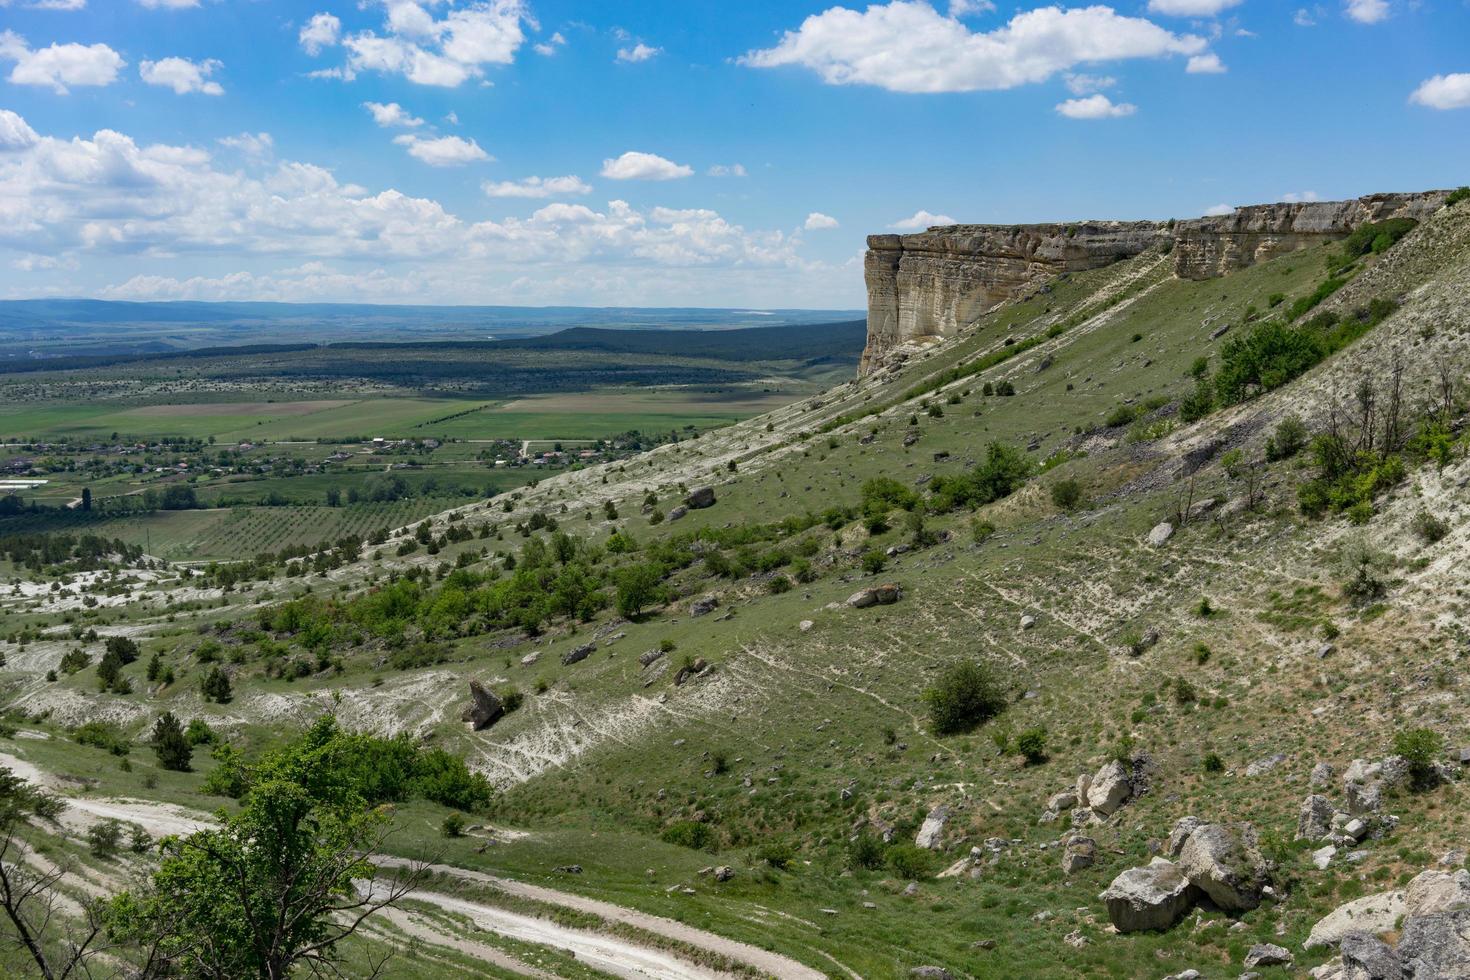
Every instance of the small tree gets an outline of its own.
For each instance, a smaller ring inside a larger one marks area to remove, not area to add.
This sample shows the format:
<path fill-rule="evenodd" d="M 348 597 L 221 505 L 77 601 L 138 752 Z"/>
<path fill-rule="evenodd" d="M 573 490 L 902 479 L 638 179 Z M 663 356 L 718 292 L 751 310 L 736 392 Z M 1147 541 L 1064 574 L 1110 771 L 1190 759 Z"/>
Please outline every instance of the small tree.
<path fill-rule="evenodd" d="M 1444 738 L 1439 733 L 1427 728 L 1417 728 L 1397 732 L 1392 746 L 1395 753 L 1405 759 L 1409 766 L 1411 782 L 1415 789 L 1428 789 L 1438 783 L 1437 761 L 1444 748 Z"/>
<path fill-rule="evenodd" d="M 620 615 L 630 619 L 638 617 L 646 607 L 659 601 L 662 594 L 662 568 L 656 564 L 640 563 L 628 566 L 615 573 L 614 580 L 617 591 L 617 607 Z"/>
<path fill-rule="evenodd" d="M 1037 726 L 1022 732 L 1016 739 L 1016 747 L 1029 765 L 1037 765 L 1046 761 L 1047 757 L 1046 749 L 1047 733 L 1045 727 Z"/>
<path fill-rule="evenodd" d="M 1082 487 L 1076 479 L 1065 479 L 1052 484 L 1051 495 L 1054 504 L 1061 509 L 1069 511 L 1075 509 L 1082 501 Z"/>
<path fill-rule="evenodd" d="M 206 700 L 224 704 L 232 699 L 232 687 L 228 674 L 216 664 L 201 682 L 201 691 Z"/>
<path fill-rule="evenodd" d="M 948 668 L 924 695 L 932 727 L 937 734 L 951 734 L 970 730 L 1001 712 L 1005 705 L 1004 689 L 990 669 L 978 662 L 966 661 Z"/>
<path fill-rule="evenodd" d="M 170 712 L 166 712 L 157 719 L 152 732 L 151 743 L 161 766 L 166 769 L 183 772 L 191 771 L 192 747 L 179 720 Z"/>

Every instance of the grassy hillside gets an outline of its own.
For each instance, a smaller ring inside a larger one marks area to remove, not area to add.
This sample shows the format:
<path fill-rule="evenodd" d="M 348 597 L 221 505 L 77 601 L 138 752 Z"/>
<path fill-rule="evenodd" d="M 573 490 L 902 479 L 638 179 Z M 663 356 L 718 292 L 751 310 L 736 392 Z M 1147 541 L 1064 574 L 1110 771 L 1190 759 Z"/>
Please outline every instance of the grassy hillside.
<path fill-rule="evenodd" d="M 1300 948 L 1312 924 L 1342 901 L 1396 886 L 1465 842 L 1470 822 L 1458 782 L 1391 796 L 1380 833 L 1318 870 L 1294 833 L 1312 769 L 1325 761 L 1340 775 L 1353 758 L 1383 759 L 1403 732 L 1429 728 L 1450 748 L 1470 744 L 1465 680 L 1466 463 L 1462 430 L 1470 355 L 1470 208 L 1445 209 L 1388 249 L 1347 260 L 1337 244 L 1291 254 L 1216 281 L 1180 282 L 1159 253 L 1060 280 L 895 367 L 710 433 L 443 513 L 350 559 L 229 585 L 164 569 L 126 587 L 133 602 L 92 607 L 32 586 L 0 596 L 15 632 L 1 677 L 15 712 L 54 738 L 12 747 L 41 768 L 87 775 L 96 793 L 137 793 L 200 806 L 200 773 L 145 785 L 71 740 L 71 727 L 102 716 L 137 734 L 162 706 L 211 723 L 251 754 L 330 709 L 351 729 L 411 733 L 468 758 L 498 789 L 485 819 L 523 834 L 445 839 L 436 829 L 448 811 L 421 801 L 402 807 L 397 852 L 609 900 L 776 950 L 831 977 L 899 977 L 928 964 L 965 976 L 1132 977 L 1196 971 L 1236 977 L 1251 944 L 1276 942 L 1295 951 L 1295 966 L 1262 975 L 1296 975 L 1333 955 Z M 1242 915 L 1199 909 L 1168 932 L 1116 934 L 1098 896 L 1121 870 L 1144 864 L 1182 816 L 1254 822 L 1274 869 L 1277 897 Z M 1116 757 L 1137 773 L 1135 796 L 1107 820 L 1080 830 L 1098 843 L 1094 866 L 1064 875 L 1059 852 L 1072 829 L 1069 812 L 1043 821 L 1048 798 Z M 131 694 L 99 693 L 95 667 L 43 680 L 86 630 L 133 633 L 144 647 Z M 925 695 L 966 662 L 990 672 L 1000 693 L 993 717 L 952 735 L 938 732 Z M 459 721 L 471 677 L 525 701 L 478 734 Z M 224 663 L 235 687 L 229 703 L 204 702 L 199 681 Z M 951 814 L 933 850 L 912 846 L 924 818 L 941 805 Z M 902 590 L 898 602 L 855 608 L 848 597 L 885 582 Z M 1291 445 L 1289 417 L 1345 451 Z M 142 664 L 156 650 L 175 681 L 149 684 Z M 674 518 L 689 491 L 705 485 L 716 502 Z M 1146 537 L 1165 520 L 1173 534 L 1155 546 Z"/>

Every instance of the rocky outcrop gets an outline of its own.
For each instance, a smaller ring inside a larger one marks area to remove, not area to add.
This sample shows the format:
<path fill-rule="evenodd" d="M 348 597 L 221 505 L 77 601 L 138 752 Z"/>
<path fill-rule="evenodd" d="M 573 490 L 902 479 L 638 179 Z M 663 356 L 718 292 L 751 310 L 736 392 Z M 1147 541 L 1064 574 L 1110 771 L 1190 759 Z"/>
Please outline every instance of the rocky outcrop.
<path fill-rule="evenodd" d="M 1167 929 L 1180 919 L 1194 903 L 1197 892 L 1178 866 L 1162 858 L 1154 858 L 1149 865 L 1126 870 L 1117 876 L 1100 898 L 1105 903 L 1111 923 L 1121 932 Z"/>
<path fill-rule="evenodd" d="M 481 731 L 491 726 L 505 714 L 504 703 L 498 695 L 486 688 L 477 679 L 469 682 L 471 702 L 461 715 L 461 720 L 471 726 L 473 731 Z"/>
<path fill-rule="evenodd" d="M 1285 253 L 1348 235 L 1357 225 L 1397 217 L 1424 218 L 1444 203 L 1445 192 L 1406 194 L 1376 194 L 1354 200 L 1329 202 L 1280 203 L 1237 208 L 1230 214 L 1178 222 L 1175 227 L 1175 272 L 1181 279 L 1206 279 L 1218 277 Z"/>
<path fill-rule="evenodd" d="M 1175 274 L 1184 279 L 1212 279 L 1291 251 L 1345 236 L 1362 223 L 1397 217 L 1424 218 L 1443 204 L 1447 191 L 1376 195 L 1347 201 L 1281 203 L 1241 207 L 1228 214 L 1167 223 L 1103 221 L 1020 225 L 961 225 L 934 227 L 916 234 L 869 236 L 865 265 L 868 305 L 868 337 L 859 373 L 867 374 L 903 357 L 906 346 L 954 336 L 1000 304 L 1032 294 L 1056 275 L 1094 269 L 1137 256 L 1153 247 L 1170 248 Z"/>
<path fill-rule="evenodd" d="M 899 345 L 919 340 L 952 336 L 1000 303 L 1025 296 L 1056 275 L 1096 268 L 1138 255 L 1150 246 L 1167 241 L 1166 226 L 1155 222 L 1081 222 L 1073 224 L 997 225 L 960 225 L 934 228 L 913 235 L 870 235 L 865 263 L 865 279 L 868 291 L 868 341 L 860 370 L 865 374 L 882 365 L 885 354 Z"/>

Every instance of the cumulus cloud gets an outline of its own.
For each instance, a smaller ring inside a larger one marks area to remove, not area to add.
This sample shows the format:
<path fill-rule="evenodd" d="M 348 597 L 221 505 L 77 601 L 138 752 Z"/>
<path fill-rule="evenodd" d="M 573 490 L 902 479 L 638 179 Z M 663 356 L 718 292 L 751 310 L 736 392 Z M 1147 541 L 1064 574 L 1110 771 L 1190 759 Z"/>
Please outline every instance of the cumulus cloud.
<path fill-rule="evenodd" d="M 1064 78 L 1064 82 L 1069 91 L 1076 95 L 1086 95 L 1112 87 L 1116 85 L 1116 78 L 1109 76 L 1100 76 L 1083 73 L 1068 73 Z"/>
<path fill-rule="evenodd" d="M 172 88 L 176 94 L 199 93 L 216 96 L 224 94 L 224 89 L 217 82 L 209 80 L 209 76 L 223 66 L 218 60 L 210 59 L 197 63 L 178 57 L 170 57 L 155 61 L 144 60 L 140 65 L 140 77 L 147 84 Z"/>
<path fill-rule="evenodd" d="M 11 110 L 0 109 L 0 151 L 9 151 L 25 149 L 35 145 L 39 138 L 23 117 Z"/>
<path fill-rule="evenodd" d="M 1208 45 L 1203 37 L 1175 34 L 1143 18 L 1121 16 L 1109 7 L 1095 6 L 1063 10 L 1053 5 L 1017 14 L 1004 26 L 989 32 L 974 32 L 954 18 L 944 16 L 922 0 L 895 0 L 860 12 L 838 6 L 808 17 L 797 30 L 787 32 L 775 47 L 746 53 L 738 62 L 751 67 L 764 68 L 798 65 L 816 72 L 828 85 L 868 84 L 899 92 L 928 93 L 1007 89 L 1044 80 L 1078 65 L 1129 59 L 1200 55 Z"/>
<path fill-rule="evenodd" d="M 616 60 L 621 63 L 637 63 L 649 60 L 661 53 L 662 49 L 639 42 L 633 46 L 621 48 L 617 51 Z"/>
<path fill-rule="evenodd" d="M 994 3 L 989 0 L 949 0 L 948 9 L 949 17 L 958 18 L 984 13 L 994 12 L 996 8 Z"/>
<path fill-rule="evenodd" d="M 30 49 L 23 38 L 11 30 L 0 31 L 0 60 L 16 62 L 8 77 L 13 84 L 49 87 L 58 94 L 68 94 L 70 86 L 105 86 L 113 83 L 126 63 L 118 53 L 105 44 L 80 45 L 76 43 L 56 44 L 40 49 Z"/>
<path fill-rule="evenodd" d="M 567 43 L 566 39 L 562 33 L 558 31 L 553 33 L 549 39 L 545 42 L 535 44 L 533 48 L 537 54 L 544 56 L 551 56 L 555 54 L 559 48 L 565 46 Z"/>
<path fill-rule="evenodd" d="M 298 37 L 299 43 L 307 53 L 314 56 L 319 54 L 324 48 L 338 44 L 341 33 L 341 20 L 332 14 L 323 12 L 315 14 L 302 28 Z"/>
<path fill-rule="evenodd" d="M 1365 24 L 1374 24 L 1387 19 L 1390 14 L 1390 6 L 1387 0 L 1345 0 L 1344 10 L 1347 16 L 1354 21 Z"/>
<path fill-rule="evenodd" d="M 651 180 L 662 181 L 690 177 L 693 173 L 692 167 L 675 163 L 659 155 L 638 151 L 629 151 L 616 158 L 604 159 L 600 176 L 616 180 Z"/>
<path fill-rule="evenodd" d="M 1222 203 L 1208 208 L 1205 212 L 1205 216 L 1215 217 L 1232 215 L 1235 209 L 1230 205 Z"/>
<path fill-rule="evenodd" d="M 840 226 L 838 220 L 828 215 L 818 212 L 811 212 L 807 217 L 803 226 L 807 231 L 834 229 Z"/>
<path fill-rule="evenodd" d="M 738 177 L 742 178 L 748 176 L 748 172 L 742 164 L 737 163 L 729 165 L 713 165 L 707 170 L 707 175 L 713 177 Z"/>
<path fill-rule="evenodd" d="M 255 133 L 243 132 L 236 136 L 218 138 L 217 142 L 222 146 L 240 152 L 247 156 L 256 158 L 269 156 L 273 149 L 273 138 L 268 132 Z"/>
<path fill-rule="evenodd" d="M 1309 191 L 1299 192 L 1288 192 L 1281 195 L 1281 201 L 1285 203 L 1309 203 L 1319 201 L 1320 197 L 1316 191 Z"/>
<path fill-rule="evenodd" d="M 1315 11 L 1304 8 L 1299 8 L 1295 13 L 1293 17 L 1294 23 L 1300 27 L 1313 27 L 1317 26 L 1319 13 Z"/>
<path fill-rule="evenodd" d="M 410 134 L 404 134 L 394 138 L 393 143 L 406 147 L 411 156 L 431 166 L 440 167 L 459 166 L 474 162 L 493 160 L 472 138 L 467 140 L 456 136 L 449 136 L 434 138 L 423 138 Z"/>
<path fill-rule="evenodd" d="M 368 101 L 363 103 L 364 108 L 368 109 L 377 125 L 385 128 L 394 127 L 415 128 L 424 124 L 424 120 L 413 116 L 397 103 L 380 103 Z"/>
<path fill-rule="evenodd" d="M 1410 100 L 1417 104 L 1439 110 L 1470 108 L 1470 73 L 1455 73 L 1435 76 L 1425 81 L 1412 93 Z"/>
<path fill-rule="evenodd" d="M 199 6 L 199 0 L 137 0 L 140 6 L 150 9 L 185 9 Z"/>
<path fill-rule="evenodd" d="M 485 65 L 512 63 L 525 38 L 523 24 L 533 23 L 523 0 L 480 0 L 448 9 L 440 20 L 418 0 L 377 0 L 385 15 L 382 33 L 370 29 L 343 35 L 340 20 L 328 14 L 317 14 L 300 33 L 301 44 L 309 53 L 318 54 L 326 47 L 340 45 L 346 52 L 345 64 L 311 73 L 315 76 L 353 80 L 361 70 L 400 75 L 417 84 L 454 88 L 469 79 L 483 77 Z M 434 0 L 425 0 L 431 8 L 438 5 Z"/>
<path fill-rule="evenodd" d="M 1096 94 L 1089 97 L 1070 99 L 1058 104 L 1054 109 L 1060 114 L 1070 119 L 1089 120 L 1126 117 L 1136 113 L 1137 107 L 1130 103 L 1113 103 L 1106 95 Z"/>
<path fill-rule="evenodd" d="M 538 176 L 533 176 L 517 181 L 491 182 L 487 181 L 482 184 L 482 192 L 493 198 L 510 198 L 541 199 L 553 197 L 589 194 L 593 188 L 574 175 L 567 176 L 543 178 Z"/>
<path fill-rule="evenodd" d="M 1217 74 L 1224 73 L 1228 70 L 1217 54 L 1210 53 L 1190 57 L 1187 63 L 1186 72 L 1192 74 Z"/>
<path fill-rule="evenodd" d="M 952 225 L 957 224 L 956 220 L 944 214 L 936 214 L 923 210 L 919 210 L 911 217 L 895 222 L 888 227 L 895 230 L 924 230 L 930 227 Z"/>
<path fill-rule="evenodd" d="M 26 6 L 31 9 L 59 11 L 75 11 L 85 9 L 87 0 L 32 0 Z M 0 6 L 6 6 L 3 2 Z"/>
<path fill-rule="evenodd" d="M 1244 0 L 1149 0 L 1148 10 L 1153 13 L 1171 16 L 1198 17 L 1212 17 L 1229 8 L 1239 5 Z"/>

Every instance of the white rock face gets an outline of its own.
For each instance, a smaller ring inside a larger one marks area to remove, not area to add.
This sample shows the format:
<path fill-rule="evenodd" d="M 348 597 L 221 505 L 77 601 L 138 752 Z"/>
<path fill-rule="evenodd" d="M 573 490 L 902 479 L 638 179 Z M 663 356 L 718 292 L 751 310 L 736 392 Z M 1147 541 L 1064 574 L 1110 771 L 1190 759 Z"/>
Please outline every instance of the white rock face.
<path fill-rule="evenodd" d="M 1129 869 L 1117 876 L 1100 898 L 1106 904 L 1110 920 L 1122 932 L 1167 929 L 1180 919 L 1193 904 L 1195 893 L 1187 878 L 1175 864 L 1162 858 L 1156 858 L 1147 866 Z"/>
<path fill-rule="evenodd" d="M 1113 760 L 1102 767 L 1092 779 L 1087 792 L 1086 802 L 1095 812 L 1105 816 L 1114 813 L 1131 796 L 1131 787 L 1128 770 L 1120 761 Z"/>
<path fill-rule="evenodd" d="M 940 806 L 931 811 L 921 826 L 915 840 L 916 846 L 926 849 L 934 849 L 938 847 L 945 826 L 949 818 L 949 812 L 946 807 Z"/>
<path fill-rule="evenodd" d="M 1164 546 L 1174 534 L 1174 526 L 1169 522 L 1161 522 L 1150 531 L 1147 540 L 1149 545 L 1156 548 Z"/>
<path fill-rule="evenodd" d="M 1410 881 L 1404 892 L 1406 914 L 1413 915 L 1438 914 L 1470 909 L 1470 871 L 1462 870 L 1454 872 L 1431 870 L 1424 871 Z"/>
<path fill-rule="evenodd" d="M 1314 925 L 1303 947 L 1308 950 L 1326 946 L 1335 946 L 1348 934 L 1358 932 L 1373 934 L 1388 932 L 1396 928 L 1398 921 L 1406 911 L 1405 895 L 1402 890 L 1367 896 L 1342 905 Z"/>

